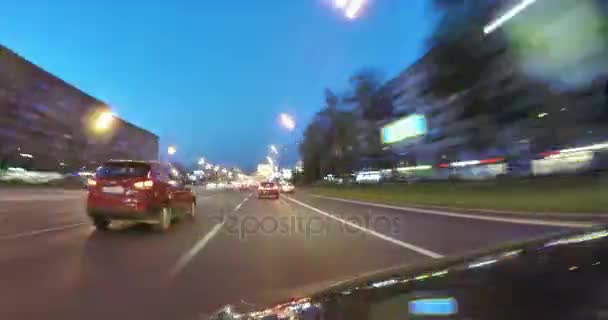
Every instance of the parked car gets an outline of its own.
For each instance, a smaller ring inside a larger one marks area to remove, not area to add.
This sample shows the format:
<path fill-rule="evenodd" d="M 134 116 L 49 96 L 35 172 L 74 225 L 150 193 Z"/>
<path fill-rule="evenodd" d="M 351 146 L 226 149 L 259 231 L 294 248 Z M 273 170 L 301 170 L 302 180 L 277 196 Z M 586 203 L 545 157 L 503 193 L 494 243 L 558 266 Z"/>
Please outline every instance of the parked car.
<path fill-rule="evenodd" d="M 94 177 L 88 180 L 87 214 L 92 220 L 96 228 L 100 230 L 106 230 L 112 221 L 123 220 L 152 224 L 157 231 L 164 231 L 169 228 L 173 219 L 187 216 L 194 217 L 196 210 L 196 196 L 186 185 L 186 179 L 174 168 L 165 163 L 122 160 L 113 160 L 105 163 L 97 169 Z"/>

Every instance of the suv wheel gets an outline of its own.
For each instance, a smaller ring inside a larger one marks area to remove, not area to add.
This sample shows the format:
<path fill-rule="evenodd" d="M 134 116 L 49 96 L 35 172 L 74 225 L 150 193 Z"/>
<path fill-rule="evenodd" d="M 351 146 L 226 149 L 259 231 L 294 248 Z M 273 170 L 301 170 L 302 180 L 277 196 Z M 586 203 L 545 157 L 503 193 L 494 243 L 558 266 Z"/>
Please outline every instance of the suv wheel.
<path fill-rule="evenodd" d="M 193 201 L 191 204 L 191 206 L 189 212 L 188 211 L 189 217 L 194 218 L 196 213 L 196 202 Z"/>
<path fill-rule="evenodd" d="M 94 218 L 93 223 L 97 230 L 101 230 L 104 231 L 109 229 L 110 222 L 111 221 L 100 218 Z"/>
<path fill-rule="evenodd" d="M 170 227 L 172 218 L 172 214 L 170 208 L 166 207 L 162 207 L 159 213 L 158 221 L 159 222 L 153 225 L 153 229 L 158 232 L 163 232 L 167 230 Z"/>

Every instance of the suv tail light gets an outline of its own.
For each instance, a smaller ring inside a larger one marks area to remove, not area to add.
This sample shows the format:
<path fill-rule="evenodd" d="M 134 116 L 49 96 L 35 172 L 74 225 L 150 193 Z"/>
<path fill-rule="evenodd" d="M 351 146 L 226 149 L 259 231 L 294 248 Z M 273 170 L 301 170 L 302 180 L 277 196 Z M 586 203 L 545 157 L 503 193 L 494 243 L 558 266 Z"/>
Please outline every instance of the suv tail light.
<path fill-rule="evenodd" d="M 89 178 L 87 181 L 87 185 L 93 187 L 91 186 L 96 186 L 97 184 L 96 180 Z"/>
<path fill-rule="evenodd" d="M 264 189 L 263 186 L 259 186 L 258 189 L 259 190 L 263 190 Z"/>
<path fill-rule="evenodd" d="M 278 190 L 278 185 L 277 187 L 276 185 L 271 188 L 274 190 Z"/>
<path fill-rule="evenodd" d="M 133 184 L 135 185 L 133 185 L 136 189 L 143 190 L 147 190 L 151 189 L 154 185 L 154 182 L 151 180 L 147 180 L 143 181 L 140 181 Z"/>

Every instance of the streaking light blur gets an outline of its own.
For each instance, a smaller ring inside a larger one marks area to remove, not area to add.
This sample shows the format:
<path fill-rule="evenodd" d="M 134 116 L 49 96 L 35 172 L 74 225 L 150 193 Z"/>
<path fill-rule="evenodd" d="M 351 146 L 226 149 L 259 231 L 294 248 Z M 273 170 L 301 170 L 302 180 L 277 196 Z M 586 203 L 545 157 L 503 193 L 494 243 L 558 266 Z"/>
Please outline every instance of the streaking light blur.
<path fill-rule="evenodd" d="M 545 246 L 546 247 L 557 245 L 566 244 L 577 243 L 594 240 L 608 236 L 608 231 L 604 230 L 600 231 L 588 233 L 581 235 L 563 239 L 561 239 L 547 243 Z"/>
<path fill-rule="evenodd" d="M 498 261 L 495 259 L 490 259 L 492 260 L 488 260 L 474 263 L 470 264 L 469 264 L 468 268 L 476 268 L 492 264 L 496 263 Z"/>
<path fill-rule="evenodd" d="M 519 4 L 508 11 L 503 15 L 489 24 L 485 26 L 483 30 L 485 34 L 489 34 L 522 11 L 527 7 L 537 1 L 535 0 L 524 0 Z"/>

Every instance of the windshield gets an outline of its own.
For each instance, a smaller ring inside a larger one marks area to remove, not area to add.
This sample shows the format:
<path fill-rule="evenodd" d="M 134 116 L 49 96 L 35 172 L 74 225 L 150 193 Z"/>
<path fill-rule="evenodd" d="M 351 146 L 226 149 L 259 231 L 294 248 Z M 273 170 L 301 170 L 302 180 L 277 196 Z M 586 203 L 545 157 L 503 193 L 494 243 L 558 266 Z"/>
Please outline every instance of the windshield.
<path fill-rule="evenodd" d="M 150 170 L 150 166 L 146 164 L 109 163 L 97 169 L 95 176 L 98 178 L 117 178 L 146 177 Z"/>
<path fill-rule="evenodd" d="M 265 188 L 271 188 L 277 186 L 273 183 L 268 182 L 266 183 L 262 183 L 261 186 Z"/>
<path fill-rule="evenodd" d="M 471 306 L 452 289 L 417 292 L 418 282 L 477 283 L 488 290 L 526 283 L 541 300 L 556 296 L 588 301 L 590 295 L 605 297 L 601 279 L 608 278 L 602 251 L 585 254 L 589 261 L 559 263 L 560 269 L 546 277 L 533 277 L 534 273 L 554 261 L 543 258 L 545 243 L 530 251 L 527 241 L 576 232 L 566 244 L 591 250 L 608 238 L 601 229 L 608 219 L 608 0 L 82 0 L 0 0 L 0 319 L 202 319 L 229 304 L 235 305 L 225 317 L 240 316 L 237 306 L 263 309 L 285 300 L 295 301 L 339 283 L 387 269 L 396 271 L 387 278 L 358 282 L 356 291 L 340 290 L 336 295 L 360 300 L 382 299 L 373 289 L 403 290 L 394 310 L 381 303 L 376 308 L 336 303 L 335 308 L 352 308 L 348 317 L 319 317 L 315 320 L 352 319 L 408 319 L 409 297 L 436 299 L 446 308 Z M 484 291 L 476 301 L 493 310 L 536 304 L 532 294 L 501 300 Z M 473 272 L 455 280 L 457 270 L 495 270 L 504 260 L 519 266 L 508 282 Z M 507 258 L 536 253 L 542 257 L 526 256 L 528 276 L 516 281 L 525 265 Z M 567 288 L 579 278 L 586 278 L 569 295 L 552 294 L 551 288 Z M 426 269 L 406 277 L 401 274 L 404 267 Z M 296 308 L 315 309 L 315 301 L 305 299 Z M 444 267 L 444 263 L 465 259 L 460 269 Z M 425 301 L 410 304 L 416 311 L 430 307 Z M 520 312 L 540 320 L 552 314 Z M 282 313 L 280 320 L 300 318 Z M 262 320 L 269 312 L 251 316 Z M 555 304 L 575 303 L 564 298 Z M 598 232 L 586 236 L 589 227 Z"/>

